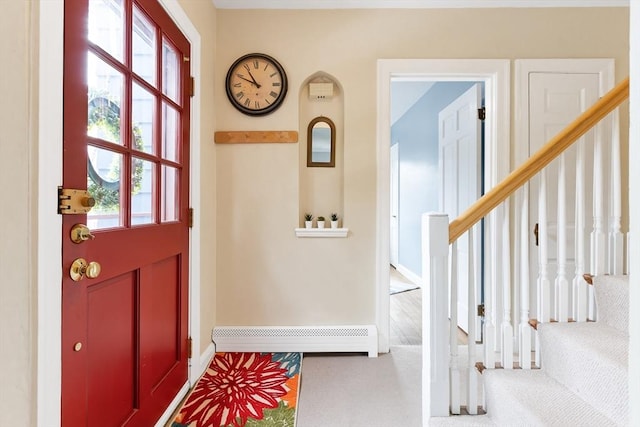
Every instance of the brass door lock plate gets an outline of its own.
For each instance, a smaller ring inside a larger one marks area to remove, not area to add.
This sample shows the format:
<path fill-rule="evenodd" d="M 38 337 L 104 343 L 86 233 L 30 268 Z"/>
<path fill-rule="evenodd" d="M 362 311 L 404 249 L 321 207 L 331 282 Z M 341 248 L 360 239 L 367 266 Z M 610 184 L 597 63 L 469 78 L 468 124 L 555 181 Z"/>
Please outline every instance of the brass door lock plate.
<path fill-rule="evenodd" d="M 87 214 L 95 204 L 95 200 L 87 190 L 73 189 L 66 189 L 59 187 L 58 190 L 58 214 Z"/>

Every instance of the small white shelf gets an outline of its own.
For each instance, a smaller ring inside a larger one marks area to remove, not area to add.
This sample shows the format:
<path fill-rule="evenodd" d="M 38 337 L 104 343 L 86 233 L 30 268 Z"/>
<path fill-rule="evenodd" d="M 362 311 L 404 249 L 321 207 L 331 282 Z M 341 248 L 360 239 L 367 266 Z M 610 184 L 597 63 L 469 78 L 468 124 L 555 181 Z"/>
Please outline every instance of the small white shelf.
<path fill-rule="evenodd" d="M 349 228 L 296 228 L 295 231 L 297 238 L 306 237 L 314 237 L 318 238 L 322 237 L 324 238 L 328 237 L 337 238 L 346 238 L 348 234 Z"/>

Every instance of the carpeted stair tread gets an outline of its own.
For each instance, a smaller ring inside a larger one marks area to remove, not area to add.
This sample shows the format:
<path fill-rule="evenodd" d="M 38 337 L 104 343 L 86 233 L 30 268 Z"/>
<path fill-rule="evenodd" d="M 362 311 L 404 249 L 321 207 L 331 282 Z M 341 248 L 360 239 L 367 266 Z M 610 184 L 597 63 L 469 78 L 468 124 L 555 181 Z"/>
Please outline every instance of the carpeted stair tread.
<path fill-rule="evenodd" d="M 546 323 L 537 325 L 541 346 L 542 370 L 599 411 L 618 424 L 626 425 L 628 412 L 628 392 L 627 388 L 628 368 L 628 337 L 620 331 L 600 322 L 589 322 L 585 323 Z"/>
<path fill-rule="evenodd" d="M 521 426 L 559 426 L 603 427 L 616 425 L 613 421 L 579 398 L 572 392 L 549 376 L 542 370 L 486 370 L 483 374 L 486 393 L 486 402 L 487 414 L 496 425 Z"/>
<path fill-rule="evenodd" d="M 593 282 L 597 307 L 597 320 L 623 332 L 628 335 L 629 309 L 629 279 L 627 275 L 602 275 L 593 277 Z"/>

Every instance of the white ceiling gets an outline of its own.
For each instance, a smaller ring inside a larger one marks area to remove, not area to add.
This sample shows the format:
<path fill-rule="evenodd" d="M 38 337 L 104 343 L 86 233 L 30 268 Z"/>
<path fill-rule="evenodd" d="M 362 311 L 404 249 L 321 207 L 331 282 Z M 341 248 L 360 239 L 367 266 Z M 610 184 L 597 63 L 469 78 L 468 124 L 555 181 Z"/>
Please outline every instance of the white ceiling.
<path fill-rule="evenodd" d="M 629 7 L 629 0 L 212 0 L 216 7 L 222 9 L 365 9 L 388 8 L 504 8 L 534 7 Z"/>

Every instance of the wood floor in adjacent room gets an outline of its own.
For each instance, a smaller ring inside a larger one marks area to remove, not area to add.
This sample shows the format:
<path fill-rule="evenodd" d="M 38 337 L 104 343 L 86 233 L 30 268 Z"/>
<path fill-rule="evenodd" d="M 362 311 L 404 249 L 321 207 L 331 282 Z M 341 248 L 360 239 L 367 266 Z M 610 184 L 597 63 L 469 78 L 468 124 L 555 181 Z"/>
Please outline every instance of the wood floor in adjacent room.
<path fill-rule="evenodd" d="M 415 289 L 390 295 L 390 345 L 422 345 L 422 288 Z M 395 268 L 391 267 L 390 277 L 392 282 L 393 280 L 407 282 L 409 281 L 398 272 Z M 467 336 L 462 330 L 458 329 L 458 340 L 459 344 L 466 344 L 467 340 Z"/>
<path fill-rule="evenodd" d="M 390 345 L 422 345 L 422 289 L 417 289 L 390 295 Z"/>

